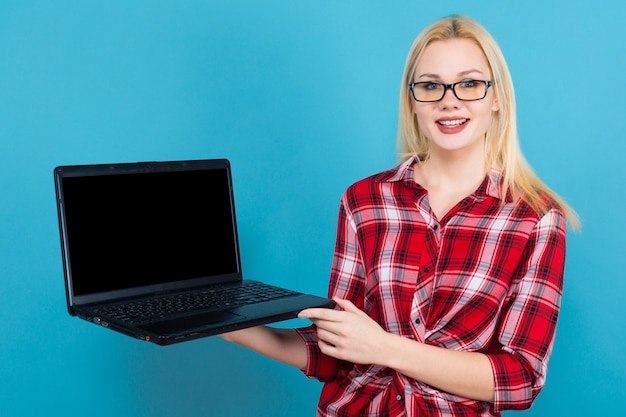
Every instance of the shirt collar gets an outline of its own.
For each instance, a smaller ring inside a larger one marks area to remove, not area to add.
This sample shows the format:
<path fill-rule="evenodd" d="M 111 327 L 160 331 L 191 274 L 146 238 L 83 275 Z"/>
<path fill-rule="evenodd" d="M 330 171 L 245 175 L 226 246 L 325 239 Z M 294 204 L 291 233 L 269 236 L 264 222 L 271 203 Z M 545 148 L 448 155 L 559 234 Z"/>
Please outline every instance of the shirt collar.
<path fill-rule="evenodd" d="M 381 177 L 378 179 L 382 182 L 399 182 L 404 181 L 407 185 L 414 186 L 419 186 L 414 180 L 414 167 L 417 162 L 417 158 L 413 156 L 398 166 L 382 173 Z M 475 194 L 475 198 L 482 200 L 486 195 L 500 200 L 502 199 L 502 188 L 503 176 L 499 170 L 493 168 L 485 180 L 477 190 Z"/>

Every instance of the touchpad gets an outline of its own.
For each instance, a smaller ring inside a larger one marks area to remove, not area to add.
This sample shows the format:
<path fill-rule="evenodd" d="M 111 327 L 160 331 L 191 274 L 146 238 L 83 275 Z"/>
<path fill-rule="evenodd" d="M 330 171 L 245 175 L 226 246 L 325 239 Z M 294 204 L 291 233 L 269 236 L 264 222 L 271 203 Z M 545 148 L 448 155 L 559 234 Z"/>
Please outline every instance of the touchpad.
<path fill-rule="evenodd" d="M 140 327 L 146 330 L 154 333 L 163 335 L 168 334 L 172 334 L 197 329 L 236 322 L 245 318 L 245 317 L 232 313 L 218 311 L 197 315 L 168 320 L 160 322 L 148 324 Z"/>

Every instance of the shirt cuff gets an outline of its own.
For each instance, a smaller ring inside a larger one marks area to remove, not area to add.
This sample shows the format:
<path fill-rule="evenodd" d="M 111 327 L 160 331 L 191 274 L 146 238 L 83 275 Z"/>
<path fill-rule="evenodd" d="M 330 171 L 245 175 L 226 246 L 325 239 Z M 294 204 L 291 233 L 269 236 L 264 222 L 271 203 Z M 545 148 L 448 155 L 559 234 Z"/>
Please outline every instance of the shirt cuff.
<path fill-rule="evenodd" d="M 306 368 L 303 372 L 308 377 L 315 378 L 323 382 L 335 381 L 344 378 L 353 367 L 352 363 L 336 359 L 322 353 L 319 347 L 318 342 L 317 329 L 314 324 L 308 327 L 295 329 L 305 343 L 307 351 L 307 364 Z"/>
<path fill-rule="evenodd" d="M 500 353 L 498 354 L 488 354 L 487 356 L 491 363 L 494 376 L 494 400 L 493 407 L 495 412 L 501 412 L 505 410 L 522 410 L 530 408 L 534 400 L 539 393 L 546 378 L 537 378 L 527 362 L 523 359 L 518 357 L 513 353 Z"/>

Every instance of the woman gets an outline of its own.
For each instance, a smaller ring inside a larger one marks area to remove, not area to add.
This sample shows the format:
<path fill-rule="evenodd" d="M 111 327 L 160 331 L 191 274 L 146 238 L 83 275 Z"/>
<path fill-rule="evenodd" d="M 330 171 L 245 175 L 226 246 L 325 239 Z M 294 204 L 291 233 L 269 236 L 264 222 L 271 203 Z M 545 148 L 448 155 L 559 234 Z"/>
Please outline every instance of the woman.
<path fill-rule="evenodd" d="M 336 416 L 499 415 L 503 410 L 528 408 L 545 383 L 547 364 L 552 350 L 563 285 L 566 215 L 576 225 L 576 217 L 569 207 L 534 175 L 522 156 L 517 140 L 513 87 L 503 55 L 492 37 L 478 24 L 467 17 L 453 16 L 436 21 L 417 37 L 407 58 L 400 95 L 399 148 L 406 161 L 397 167 L 365 179 L 349 187 L 342 198 L 329 290 L 339 309 L 307 309 L 299 314 L 314 324 L 303 329 L 276 329 L 260 327 L 227 334 L 224 338 L 291 365 L 324 382 L 317 415 Z"/>

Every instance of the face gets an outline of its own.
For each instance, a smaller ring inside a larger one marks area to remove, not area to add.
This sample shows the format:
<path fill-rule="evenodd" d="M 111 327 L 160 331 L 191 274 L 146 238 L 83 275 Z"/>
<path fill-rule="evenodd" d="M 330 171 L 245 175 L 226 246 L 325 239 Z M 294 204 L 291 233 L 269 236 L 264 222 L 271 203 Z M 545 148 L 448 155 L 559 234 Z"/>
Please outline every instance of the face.
<path fill-rule="evenodd" d="M 482 149 L 486 132 L 490 124 L 492 113 L 498 110 L 498 103 L 494 96 L 494 89 L 490 87 L 484 99 L 475 101 L 460 101 L 451 89 L 447 89 L 442 100 L 435 102 L 421 102 L 413 101 L 414 109 L 422 133 L 428 138 L 432 155 L 443 152 L 455 152 Z M 412 82 L 437 82 L 450 84 L 465 80 L 493 80 L 485 55 L 475 42 L 465 39 L 453 39 L 433 42 L 426 47 L 418 64 Z"/>

